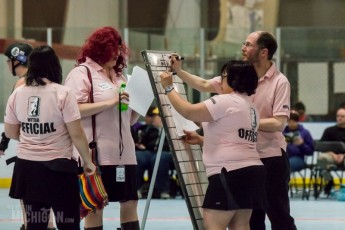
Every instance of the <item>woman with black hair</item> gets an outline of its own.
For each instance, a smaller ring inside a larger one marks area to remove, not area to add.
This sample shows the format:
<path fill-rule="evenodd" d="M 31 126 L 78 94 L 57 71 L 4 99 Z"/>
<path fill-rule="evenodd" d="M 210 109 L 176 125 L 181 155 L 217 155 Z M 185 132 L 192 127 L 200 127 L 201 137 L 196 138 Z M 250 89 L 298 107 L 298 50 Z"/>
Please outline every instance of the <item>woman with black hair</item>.
<path fill-rule="evenodd" d="M 75 96 L 69 88 L 61 85 L 62 73 L 60 62 L 53 49 L 48 46 L 41 46 L 34 49 L 29 56 L 28 70 L 24 85 L 17 88 L 11 95 L 7 104 L 5 118 L 5 133 L 9 138 L 18 140 L 17 157 L 13 173 L 9 197 L 23 200 L 27 222 L 27 229 L 46 230 L 47 228 L 51 207 L 54 212 L 58 229 L 80 229 L 79 198 L 78 175 L 77 177 L 78 167 L 72 153 L 73 145 L 77 148 L 84 162 L 84 172 L 88 175 L 95 173 L 95 168 L 90 157 L 88 143 L 80 121 L 80 114 Z"/>
<path fill-rule="evenodd" d="M 223 229 L 249 229 L 249 222 L 252 210 L 257 208 L 261 209 L 265 208 L 265 194 L 264 190 L 265 176 L 265 170 L 256 149 L 257 135 L 259 123 L 259 116 L 255 107 L 251 101 L 250 95 L 254 94 L 258 84 L 256 71 L 252 65 L 243 61 L 229 61 L 222 69 L 221 81 L 222 93 L 200 103 L 192 104 L 183 99 L 173 88 L 172 74 L 168 72 L 161 73 L 161 82 L 172 105 L 181 115 L 190 120 L 203 123 L 204 139 L 190 132 L 186 132 L 186 142 L 194 144 L 203 144 L 203 158 L 209 182 L 203 205 L 203 215 L 205 228 L 214 230 Z"/>

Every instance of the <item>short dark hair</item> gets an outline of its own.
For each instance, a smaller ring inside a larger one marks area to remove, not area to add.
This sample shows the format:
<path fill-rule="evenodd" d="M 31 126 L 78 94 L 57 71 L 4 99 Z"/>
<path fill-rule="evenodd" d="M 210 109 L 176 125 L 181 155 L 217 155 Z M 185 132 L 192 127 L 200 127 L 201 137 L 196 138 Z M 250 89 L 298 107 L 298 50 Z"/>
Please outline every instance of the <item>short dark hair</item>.
<path fill-rule="evenodd" d="M 246 61 L 243 61 L 231 60 L 223 66 L 222 71 L 223 72 L 225 71 L 228 77 L 227 78 L 227 82 L 230 87 L 236 92 L 241 93 L 245 93 L 249 96 L 253 94 L 254 94 L 258 84 L 258 77 L 256 72 L 253 66 L 250 62 Z"/>
<path fill-rule="evenodd" d="M 60 84 L 62 83 L 62 70 L 60 62 L 54 50 L 50 46 L 45 45 L 34 48 L 28 59 L 28 68 L 26 80 L 26 85 L 44 85 L 46 84 L 43 80 L 44 77 L 51 81 Z"/>
<path fill-rule="evenodd" d="M 298 122 L 299 120 L 299 114 L 297 112 L 291 111 L 290 114 L 290 120 L 292 120 Z"/>
<path fill-rule="evenodd" d="M 268 59 L 271 60 L 272 60 L 273 56 L 275 53 L 277 49 L 277 42 L 275 38 L 271 33 L 267 32 L 260 32 L 256 44 L 261 48 L 267 48 L 268 50 Z"/>
<path fill-rule="evenodd" d="M 304 106 L 303 102 L 299 102 L 301 101 L 297 102 L 296 102 L 294 106 L 295 109 L 297 110 L 301 110 L 305 111 L 306 109 L 305 104 Z"/>

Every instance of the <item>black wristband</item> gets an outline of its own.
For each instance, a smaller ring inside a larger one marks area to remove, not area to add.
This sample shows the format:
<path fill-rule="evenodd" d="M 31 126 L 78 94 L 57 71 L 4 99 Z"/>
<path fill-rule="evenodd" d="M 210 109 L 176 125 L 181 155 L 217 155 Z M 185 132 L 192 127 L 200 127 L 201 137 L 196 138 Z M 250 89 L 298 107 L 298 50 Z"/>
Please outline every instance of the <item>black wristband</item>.
<path fill-rule="evenodd" d="M 0 144 L 0 150 L 4 151 L 8 148 L 8 144 L 10 140 L 10 138 L 7 138 L 4 132 L 2 132 L 1 136 L 2 136 Z"/>

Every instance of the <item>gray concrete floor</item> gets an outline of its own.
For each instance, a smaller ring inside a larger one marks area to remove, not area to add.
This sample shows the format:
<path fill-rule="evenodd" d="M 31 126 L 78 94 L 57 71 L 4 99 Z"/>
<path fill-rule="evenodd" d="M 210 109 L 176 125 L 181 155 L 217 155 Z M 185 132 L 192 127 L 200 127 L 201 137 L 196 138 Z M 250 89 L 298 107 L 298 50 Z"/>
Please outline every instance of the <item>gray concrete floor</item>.
<path fill-rule="evenodd" d="M 309 200 L 303 200 L 297 197 L 291 199 L 291 212 L 296 222 L 297 228 L 300 230 L 340 230 L 345 229 L 345 202 L 340 202 L 335 200 L 323 199 L 314 200 L 314 197 Z M 145 229 L 150 230 L 166 230 L 171 229 L 188 230 L 192 230 L 193 228 L 185 202 L 181 197 L 176 199 L 164 200 L 155 199 L 151 201 L 147 219 L 145 225 Z M 19 201 L 8 197 L 8 189 L 0 189 L 0 230 L 18 230 L 22 222 Z M 104 215 L 104 230 L 115 230 L 119 225 L 119 204 L 113 203 L 105 208 Z M 138 212 L 141 222 L 145 210 L 146 200 L 139 200 Z M 271 228 L 267 220 L 267 229 Z"/>

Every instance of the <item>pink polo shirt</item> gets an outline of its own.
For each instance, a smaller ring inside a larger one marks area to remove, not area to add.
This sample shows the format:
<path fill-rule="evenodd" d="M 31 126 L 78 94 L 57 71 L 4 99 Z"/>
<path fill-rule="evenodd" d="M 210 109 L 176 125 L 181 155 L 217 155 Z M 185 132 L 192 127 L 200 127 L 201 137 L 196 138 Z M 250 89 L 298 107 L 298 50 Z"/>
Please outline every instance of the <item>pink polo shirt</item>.
<path fill-rule="evenodd" d="M 287 78 L 280 72 L 276 68 L 274 62 L 264 76 L 260 78 L 256 92 L 252 97 L 253 102 L 256 106 L 260 115 L 260 118 L 271 118 L 274 116 L 283 115 L 289 117 L 290 111 L 290 84 Z M 269 132 L 259 131 L 257 147 L 260 157 L 263 158 L 281 156 L 281 149 L 286 150 L 286 144 L 285 139 L 282 132 Z M 210 80 L 210 82 L 213 86 L 215 90 L 219 93 L 221 92 L 220 83 L 220 77 L 216 77 Z"/>
<path fill-rule="evenodd" d="M 20 135 L 17 150 L 17 156 L 22 159 L 37 161 L 48 161 L 59 158 L 72 158 L 72 142 L 67 130 L 65 123 L 71 122 L 80 119 L 80 112 L 74 95 L 70 89 L 64 86 L 54 83 L 48 83 L 44 86 L 29 86 L 23 85 L 17 88 L 10 96 L 7 104 L 5 118 L 5 123 L 12 124 L 21 124 Z"/>
<path fill-rule="evenodd" d="M 131 120 L 130 120 L 132 111 L 129 107 L 127 111 L 121 112 L 122 126 L 122 137 L 124 149 L 121 158 L 120 156 L 119 139 L 120 141 L 119 111 L 115 106 L 96 114 L 96 139 L 98 146 L 98 160 L 100 165 L 132 165 L 136 164 L 135 147 L 133 139 L 130 130 Z M 114 71 L 111 74 L 112 81 L 107 77 L 102 67 L 88 57 L 86 63 L 81 64 L 89 67 L 91 73 L 93 84 L 93 92 L 94 102 L 109 100 L 118 96 L 118 89 L 122 82 L 127 80 L 123 77 L 117 77 Z M 80 66 L 71 70 L 65 81 L 65 85 L 72 89 L 77 99 L 78 103 L 88 103 L 91 86 L 90 82 L 87 76 L 87 71 L 84 66 Z M 89 142 L 92 140 L 92 129 L 91 116 L 82 118 L 82 123 Z M 77 149 L 74 149 L 74 153 L 78 155 Z"/>
<path fill-rule="evenodd" d="M 254 165 L 262 165 L 259 155 L 256 149 L 259 121 L 259 115 L 249 96 L 242 94 L 233 93 L 227 94 L 217 95 L 205 101 L 204 102 L 214 121 L 208 122 L 203 122 L 204 137 L 203 154 L 203 161 L 206 168 L 207 177 L 209 176 L 220 173 L 223 167 L 230 171 Z"/>

